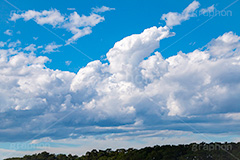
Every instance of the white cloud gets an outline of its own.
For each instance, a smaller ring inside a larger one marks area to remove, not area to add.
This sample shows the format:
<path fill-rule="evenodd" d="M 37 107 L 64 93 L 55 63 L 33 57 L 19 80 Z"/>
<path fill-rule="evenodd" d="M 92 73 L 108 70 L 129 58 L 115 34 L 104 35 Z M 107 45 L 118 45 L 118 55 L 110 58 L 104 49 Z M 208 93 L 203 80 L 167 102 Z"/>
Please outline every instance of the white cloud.
<path fill-rule="evenodd" d="M 164 26 L 166 27 L 154 27 L 144 30 L 144 32 L 138 35 L 134 35 L 127 37 L 120 41 L 115 44 L 113 48 L 109 50 L 107 54 L 107 58 L 110 63 L 110 64 L 109 68 L 111 73 L 116 73 L 115 77 L 116 76 L 117 76 L 122 80 L 126 80 L 133 77 L 132 76 L 132 75 L 138 73 L 140 74 L 138 66 L 144 59 L 145 58 L 149 56 L 155 49 L 159 47 L 159 41 L 163 39 L 174 35 L 175 34 L 170 32 L 168 27 Z"/>
<path fill-rule="evenodd" d="M 240 37 L 235 34 L 232 32 L 228 32 L 223 35 L 224 36 L 217 37 L 219 38 L 212 40 L 207 46 L 209 51 L 210 50 L 212 52 L 211 56 L 214 57 L 227 57 L 234 56 L 231 54 L 235 54 L 238 52 L 234 52 L 233 48 L 239 48 L 240 46 L 239 41 L 240 43 Z M 227 53 L 229 54 L 226 54 Z"/>
<path fill-rule="evenodd" d="M 91 33 L 92 33 L 92 27 L 96 26 L 99 23 L 105 21 L 104 17 L 101 16 L 95 13 L 92 13 L 88 16 L 83 15 L 81 16 L 75 11 L 68 16 L 61 14 L 58 10 L 54 9 L 48 10 L 50 11 L 45 10 L 40 12 L 32 10 L 27 11 L 20 14 L 16 13 L 12 14 L 10 19 L 11 21 L 15 21 L 22 18 L 26 21 L 33 20 L 40 25 L 43 25 L 48 24 L 53 26 L 54 27 L 61 28 L 65 29 L 73 34 L 73 36 L 66 41 L 66 45 L 74 42 L 80 38 Z M 111 10 L 110 7 L 109 10 Z"/>
<path fill-rule="evenodd" d="M 33 52 L 37 50 L 37 49 L 35 44 L 31 44 L 23 49 L 26 51 L 30 51 Z"/>
<path fill-rule="evenodd" d="M 174 35 L 166 25 L 165 27 L 152 27 L 145 30 L 141 33 L 129 36 L 116 43 L 106 55 L 108 63 L 104 63 L 98 60 L 88 63 L 86 67 L 81 68 L 77 74 L 46 68 L 45 63 L 50 60 L 44 56 L 37 57 L 34 53 L 27 53 L 23 50 L 14 48 L 21 42 L 12 42 L 8 44 L 9 49 L 0 49 L 0 115 L 1 119 L 0 136 L 0 141 L 18 141 L 33 136 L 66 115 L 71 114 L 37 138 L 48 137 L 55 139 L 60 139 L 68 137 L 75 138 L 82 135 L 101 135 L 105 136 L 114 133 L 114 137 L 141 136 L 157 136 L 152 132 L 148 130 L 153 128 L 159 131 L 168 129 L 173 130 L 192 131 L 189 127 L 176 122 L 179 115 L 182 120 L 194 125 L 195 130 L 210 133 L 225 133 L 226 125 L 232 133 L 238 132 L 239 119 L 233 118 L 240 113 L 240 98 L 240 37 L 232 32 L 228 32 L 211 41 L 204 49 L 186 53 L 181 52 L 164 60 L 161 53 L 154 51 L 159 48 L 159 42 Z M 79 28 L 93 27 L 104 19 L 98 15 L 80 16 L 75 12 L 69 16 L 68 21 L 64 23 L 64 27 L 70 30 L 74 35 L 79 34 Z M 59 46 L 52 42 L 44 50 L 55 51 Z M 183 12 L 190 14 L 194 7 L 190 6 Z M 31 46 L 25 50 L 35 50 Z M 162 135 L 162 131 L 157 134 Z"/>
<path fill-rule="evenodd" d="M 81 37 L 82 37 L 91 33 L 92 31 L 92 27 L 93 27 L 99 23 L 103 21 L 104 21 L 104 17 L 101 16 L 96 14 L 91 14 L 90 16 L 86 16 L 84 15 L 80 16 L 77 12 L 75 12 L 71 14 L 70 15 L 68 18 L 69 21 L 64 23 L 63 27 L 70 31 L 70 32 L 75 35 L 67 41 L 67 44 L 69 44 L 75 41 Z"/>
<path fill-rule="evenodd" d="M 0 41 L 0 47 L 4 47 L 7 43 L 2 41 Z"/>
<path fill-rule="evenodd" d="M 10 42 L 8 45 L 9 48 L 14 48 L 21 45 L 21 42 L 22 41 L 18 40 L 14 42 Z"/>
<path fill-rule="evenodd" d="M 212 13 L 213 11 L 214 13 L 215 7 L 213 4 L 212 6 L 209 6 L 211 7 L 201 9 L 199 13 L 201 15 L 208 15 Z"/>
<path fill-rule="evenodd" d="M 111 8 L 104 6 L 101 7 L 99 8 L 100 7 L 92 8 L 92 11 L 95 13 L 102 13 L 108 11 L 115 10 L 115 8 Z"/>
<path fill-rule="evenodd" d="M 38 38 L 39 37 L 34 37 L 32 38 L 36 41 Z"/>
<path fill-rule="evenodd" d="M 182 13 L 172 12 L 166 13 L 168 14 L 163 14 L 161 18 L 161 19 L 165 21 L 167 26 L 172 27 L 178 25 L 179 25 L 184 21 L 188 20 L 189 18 L 197 16 L 195 12 L 197 8 L 198 9 L 200 5 L 200 3 L 199 2 L 194 0 L 188 7 L 184 9 Z"/>
<path fill-rule="evenodd" d="M 58 45 L 54 42 L 53 42 L 49 44 L 44 48 L 45 49 L 41 52 L 45 53 L 58 52 L 60 51 L 57 49 L 63 45 Z"/>
<path fill-rule="evenodd" d="M 99 61 L 92 62 L 78 72 L 71 85 L 71 90 L 80 95 L 85 95 L 81 99 L 86 101 L 83 103 L 85 108 L 93 112 L 99 112 L 95 118 L 103 119 L 111 115 L 117 119 L 122 114 L 129 115 L 123 120 L 132 121 L 133 116 L 137 118 L 137 113 L 144 114 L 143 119 L 144 123 L 153 125 L 151 121 L 156 121 L 162 115 L 166 120 L 168 116 L 196 116 L 202 117 L 202 115 L 216 114 L 224 112 L 239 112 L 240 109 L 235 110 L 239 103 L 238 96 L 240 94 L 239 87 L 239 59 L 239 37 L 231 32 L 225 34 L 212 41 L 207 49 L 202 51 L 198 50 L 187 54 L 181 53 L 164 60 L 159 52 L 149 57 L 150 54 L 157 48 L 160 37 L 165 38 L 172 34 L 165 28 L 156 28 L 155 27 L 145 30 L 141 35 L 133 35 L 124 39 L 116 44 L 107 54 L 109 65 L 103 64 Z M 220 40 L 223 47 L 217 50 Z M 152 106 L 148 108 L 146 114 L 144 110 L 146 106 Z M 129 112 L 130 110 L 129 106 L 133 106 L 133 112 Z M 148 117 L 152 117 L 149 123 Z M 223 49 L 225 53 L 221 53 Z M 212 130 L 208 127 L 208 131 Z M 225 132 L 218 128 L 221 132 Z M 114 106 L 114 108 L 108 106 Z"/>
<path fill-rule="evenodd" d="M 11 36 L 13 35 L 13 31 L 8 29 L 8 30 L 5 31 L 4 34 Z"/>
<path fill-rule="evenodd" d="M 59 24 L 64 22 L 64 19 L 65 17 L 61 15 L 61 14 L 58 10 L 54 9 L 52 9 L 48 11 L 46 10 L 41 11 L 43 12 L 33 11 L 35 10 L 30 10 L 20 14 L 14 13 L 11 16 L 10 20 L 15 21 L 22 18 L 26 21 L 28 21 L 32 19 L 37 23 L 41 25 L 48 24 L 49 24 L 55 27 L 55 26 L 59 25 Z"/>
<path fill-rule="evenodd" d="M 71 61 L 65 61 L 65 64 L 68 66 L 73 62 Z"/>

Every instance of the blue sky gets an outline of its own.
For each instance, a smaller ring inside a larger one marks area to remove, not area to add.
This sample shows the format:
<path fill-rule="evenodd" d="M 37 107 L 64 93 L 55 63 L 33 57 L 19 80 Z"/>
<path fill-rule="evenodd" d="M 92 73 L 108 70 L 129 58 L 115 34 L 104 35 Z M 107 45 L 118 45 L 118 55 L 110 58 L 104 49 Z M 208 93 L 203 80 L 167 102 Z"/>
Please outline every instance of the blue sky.
<path fill-rule="evenodd" d="M 214 0 L 210 1 L 174 0 L 163 1 L 155 0 L 125 0 L 121 1 L 113 0 L 109 1 L 105 0 L 78 1 L 74 0 L 62 1 L 41 1 L 19 0 L 15 1 L 1 0 L 0 25 L 1 25 L 0 40 L 0 114 L 1 120 L 0 137 L 0 158 L 25 155 L 44 150 L 56 153 L 63 153 L 82 154 L 91 149 L 140 147 L 158 144 L 172 144 L 208 141 L 239 141 L 239 122 L 240 108 L 239 104 L 240 88 L 239 65 L 240 61 L 239 1 Z"/>
<path fill-rule="evenodd" d="M 54 8 L 58 10 L 63 14 L 69 14 L 73 12 L 72 10 L 67 10 L 67 8 L 75 8 L 79 14 L 89 15 L 92 11 L 91 8 L 105 6 L 116 8 L 116 10 L 100 14 L 105 17 L 105 21 L 94 27 L 92 33 L 79 39 L 74 45 L 75 46 L 94 60 L 101 59 L 116 42 L 127 36 L 134 34 L 141 33 L 143 30 L 152 26 L 159 26 L 164 25 L 164 21 L 160 20 L 162 14 L 167 13 L 170 11 L 181 12 L 192 0 L 181 1 L 181 2 L 173 0 L 167 1 L 133 1 L 93 1 L 89 2 L 81 1 L 56 2 L 52 1 L 33 2 L 29 0 L 23 2 L 15 0 L 14 5 L 23 11 L 32 10 L 40 11 Z M 217 16 L 202 26 L 182 40 L 170 47 L 162 53 L 166 58 L 177 53 L 178 51 L 189 52 L 195 49 L 203 46 L 213 38 L 215 38 L 227 31 L 232 31 L 238 34 L 239 22 L 235 20 L 240 16 L 237 11 L 238 7 L 237 5 L 231 6 L 232 16 Z M 34 42 L 39 45 L 45 45 L 54 42 L 58 44 L 64 44 L 64 42 L 42 27 L 32 21 L 30 22 L 25 22 L 19 19 L 17 23 L 13 22 L 5 23 L 9 20 L 10 13 L 17 10 L 3 0 L 0 5 L 5 8 L 1 12 L 1 27 L 3 31 L 5 30 L 10 29 L 15 32 L 13 37 L 9 37 L 13 40 L 21 39 L 22 44 L 26 46 L 33 43 L 33 37 L 37 37 L 39 38 Z M 82 67 L 83 67 L 91 60 L 69 46 L 59 48 L 59 52 L 48 55 L 52 61 L 47 66 L 54 69 L 58 69 L 76 72 Z M 180 26 L 177 26 L 172 30 L 177 33 L 176 36 L 166 40 L 161 43 L 161 48 L 165 48 L 182 37 L 186 34 L 200 25 L 210 18 L 209 16 L 198 16 L 184 23 Z M 221 0 L 208 2 L 206 1 L 201 2 L 201 7 L 204 8 L 208 7 L 214 4 L 220 11 L 232 3 Z M 50 29 L 65 40 L 69 38 L 72 35 L 61 29 L 54 29 L 49 25 L 45 25 L 46 28 Z M 1 37 L 8 41 L 9 36 L 2 34 Z M 65 61 L 72 61 L 70 66 L 65 66 Z M 21 32 L 21 34 L 16 34 L 17 30 Z M 195 42 L 194 46 L 188 44 Z"/>

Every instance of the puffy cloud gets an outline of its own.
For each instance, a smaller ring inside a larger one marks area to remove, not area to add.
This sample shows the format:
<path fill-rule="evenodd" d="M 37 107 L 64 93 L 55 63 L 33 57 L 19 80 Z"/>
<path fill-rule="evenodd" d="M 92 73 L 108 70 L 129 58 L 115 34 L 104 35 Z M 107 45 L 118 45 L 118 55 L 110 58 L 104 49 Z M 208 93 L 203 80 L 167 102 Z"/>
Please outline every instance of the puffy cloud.
<path fill-rule="evenodd" d="M 8 30 L 5 31 L 4 34 L 11 36 L 13 35 L 13 31 L 8 29 Z"/>
<path fill-rule="evenodd" d="M 49 44 L 44 48 L 45 49 L 41 52 L 45 53 L 58 52 L 58 50 L 57 49 L 63 45 L 58 45 L 54 42 L 53 42 Z"/>
<path fill-rule="evenodd" d="M 112 73 L 125 71 L 129 71 L 129 69 L 123 67 L 128 67 L 128 65 L 132 65 L 129 67 L 134 67 L 138 66 L 141 61 L 145 58 L 149 56 L 155 49 L 159 47 L 159 42 L 160 40 L 171 36 L 175 34 L 174 33 L 170 33 L 169 28 L 165 26 L 166 27 L 154 27 L 144 30 L 144 32 L 143 33 L 134 35 L 127 37 L 120 41 L 115 44 L 113 48 L 109 50 L 107 54 L 107 58 L 110 64 L 110 69 Z"/>
<path fill-rule="evenodd" d="M 237 52 L 233 50 L 236 49 L 238 49 L 240 46 L 239 41 L 240 43 L 240 37 L 233 33 L 233 32 L 230 32 L 226 33 L 222 36 L 218 37 L 218 38 L 213 40 L 207 45 L 208 49 L 209 50 L 210 50 L 212 54 L 210 55 L 213 57 L 225 57 L 234 56 L 231 54 L 237 54 Z M 229 54 L 226 54 L 227 53 Z"/>
<path fill-rule="evenodd" d="M 194 0 L 188 7 L 184 9 L 182 13 L 172 12 L 166 13 L 168 14 L 163 14 L 161 18 L 161 19 L 165 21 L 167 26 L 172 27 L 178 25 L 180 25 L 182 22 L 187 20 L 192 17 L 195 17 L 196 15 L 195 11 L 199 8 L 200 4 L 199 2 Z"/>
<path fill-rule="evenodd" d="M 8 43 L 9 49 L 0 49 L 0 118 L 1 122 L 0 133 L 0 141 L 14 141 L 27 140 L 33 138 L 50 137 L 54 139 L 60 139 L 68 137 L 74 138 L 84 135 L 100 135 L 111 134 L 116 137 L 127 136 L 148 135 L 151 131 L 172 130 L 193 131 L 187 126 L 178 122 L 180 117 L 182 121 L 194 124 L 194 128 L 201 133 L 226 133 L 225 129 L 226 125 L 232 132 L 239 132 L 238 127 L 239 121 L 236 117 L 240 112 L 239 104 L 240 88 L 240 51 L 240 37 L 232 32 L 227 33 L 214 39 L 201 50 L 198 49 L 189 53 L 180 52 L 174 56 L 164 59 L 159 52 L 154 52 L 159 46 L 159 41 L 174 35 L 167 27 L 152 27 L 145 30 L 140 34 L 135 34 L 125 38 L 115 44 L 106 55 L 108 62 L 104 63 L 98 60 L 90 62 L 86 67 L 81 68 L 77 74 L 47 68 L 45 64 L 49 59 L 44 56 L 37 57 L 34 52 L 28 53 L 20 49 L 15 49 L 16 45 Z M 96 24 L 91 22 L 82 25 L 76 20 L 76 27 Z M 219 125 L 213 125 L 209 128 L 209 123 Z M 43 131 L 53 124 L 47 131 Z"/>
<path fill-rule="evenodd" d="M 92 33 L 92 27 L 96 26 L 99 23 L 105 21 L 104 17 L 101 16 L 95 13 L 106 11 L 108 10 L 112 10 L 111 8 L 103 7 L 104 8 L 93 9 L 97 11 L 98 12 L 92 13 L 88 16 L 83 15 L 81 16 L 75 11 L 68 16 L 66 15 L 61 14 L 58 10 L 54 9 L 49 10 L 44 10 L 40 12 L 32 10 L 29 10 L 25 12 L 18 14 L 19 13 L 14 13 L 12 14 L 10 19 L 11 21 L 15 21 L 19 19 L 24 19 L 24 21 L 34 20 L 34 21 L 40 25 L 43 25 L 48 24 L 53 26 L 54 27 L 61 28 L 65 29 L 73 34 L 73 36 L 66 41 L 66 45 L 74 42 L 80 38 L 91 33 Z"/>
<path fill-rule="evenodd" d="M 10 109 L 10 108 L 18 110 L 24 109 L 30 109 L 36 105 L 39 106 L 44 103 L 44 98 L 40 98 L 37 96 L 41 96 L 41 92 L 44 94 L 48 90 L 46 90 L 49 86 L 53 79 L 55 79 L 55 82 L 60 84 L 62 81 L 56 77 L 62 76 L 63 72 L 57 71 L 53 74 L 51 74 L 52 71 L 48 69 L 44 70 L 45 66 L 44 63 L 49 59 L 46 57 L 36 57 L 32 54 L 26 54 L 22 52 L 17 53 L 16 55 L 12 55 L 11 50 L 1 50 L 1 60 L 0 58 L 1 64 L 1 99 L 5 99 L 1 105 L 1 110 Z M 50 92 L 47 93 L 50 94 Z M 71 75 L 73 74 L 68 74 Z"/>
<path fill-rule="evenodd" d="M 115 8 L 111 8 L 104 6 L 101 7 L 99 8 L 100 7 L 92 8 L 92 11 L 95 13 L 100 13 L 108 11 L 115 10 Z"/>

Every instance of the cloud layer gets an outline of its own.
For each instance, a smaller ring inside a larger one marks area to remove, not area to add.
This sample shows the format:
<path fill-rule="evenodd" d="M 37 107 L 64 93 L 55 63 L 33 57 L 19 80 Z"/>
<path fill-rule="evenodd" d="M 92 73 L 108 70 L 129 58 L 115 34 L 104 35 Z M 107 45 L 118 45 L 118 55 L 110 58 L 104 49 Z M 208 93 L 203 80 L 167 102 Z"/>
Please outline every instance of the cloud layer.
<path fill-rule="evenodd" d="M 167 25 L 163 27 L 153 27 L 146 29 L 141 33 L 129 36 L 119 41 L 106 54 L 106 63 L 97 60 L 89 63 L 79 70 L 77 74 L 70 72 L 55 70 L 46 67 L 46 63 L 51 60 L 45 56 L 36 56 L 36 52 L 42 47 L 31 44 L 23 49 L 19 40 L 15 42 L 0 42 L 0 141 L 24 141 L 49 137 L 53 139 L 76 138 L 80 136 L 94 136 L 98 135 L 114 137 L 139 137 L 143 136 L 150 137 L 173 133 L 224 133 L 237 134 L 240 119 L 238 117 L 240 113 L 240 37 L 232 32 L 228 32 L 212 40 L 202 49 L 197 49 L 189 53 L 184 53 L 180 51 L 177 55 L 164 59 L 159 52 L 154 51 L 160 47 L 160 41 L 175 35 L 170 29 L 193 16 L 195 11 L 199 6 L 198 1 L 194 1 L 181 13 L 169 13 L 162 16 Z M 68 16 L 63 15 L 56 9 L 39 12 L 31 10 L 19 14 L 13 13 L 10 20 L 15 21 L 22 18 L 27 21 L 32 19 L 41 25 L 48 24 L 57 27 L 66 29 L 74 35 L 66 43 L 72 43 L 82 36 L 91 33 L 92 27 L 103 21 L 105 17 L 95 14 L 112 9 L 103 7 L 96 10 L 88 16 L 78 14 L 74 12 Z M 62 46 L 52 43 L 45 47 L 44 52 L 53 52 Z"/>
<path fill-rule="evenodd" d="M 211 41 L 202 51 L 198 49 L 188 53 L 179 52 L 177 55 L 164 59 L 159 52 L 154 52 L 159 46 L 159 41 L 175 35 L 166 26 L 164 27 L 152 27 L 145 30 L 140 34 L 135 34 L 125 38 L 115 44 L 113 48 L 106 54 L 108 63 L 103 63 L 97 60 L 90 63 L 76 74 L 47 68 L 45 64 L 49 59 L 44 56 L 37 57 L 34 53 L 34 45 L 24 49 L 19 48 L 20 42 L 7 42 L 7 47 L 0 49 L 0 114 L 1 120 L 0 141 L 21 141 L 46 137 L 57 139 L 69 137 L 75 138 L 82 135 L 117 134 L 114 136 L 135 136 L 157 130 L 172 130 L 193 131 L 190 127 L 180 122 L 182 121 L 193 124 L 195 129 L 201 133 L 227 133 L 226 126 L 234 133 L 240 132 L 236 127 L 239 123 L 237 116 L 240 112 L 239 104 L 240 88 L 240 37 L 232 32 L 228 32 Z"/>

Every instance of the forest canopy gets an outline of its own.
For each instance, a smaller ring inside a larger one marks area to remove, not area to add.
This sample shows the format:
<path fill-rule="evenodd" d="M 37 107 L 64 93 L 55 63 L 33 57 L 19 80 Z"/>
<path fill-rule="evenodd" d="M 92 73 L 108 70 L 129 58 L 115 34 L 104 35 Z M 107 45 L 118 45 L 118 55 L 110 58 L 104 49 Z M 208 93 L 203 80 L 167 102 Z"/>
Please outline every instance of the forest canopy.
<path fill-rule="evenodd" d="M 161 146 L 157 145 L 153 147 L 147 147 L 140 149 L 128 148 L 130 149 L 118 149 L 114 151 L 112 149 L 100 150 L 93 149 L 92 151 L 88 152 L 84 155 L 80 156 L 74 155 L 68 154 L 70 155 L 61 154 L 55 155 L 57 154 L 52 154 L 45 152 L 40 153 L 31 155 L 26 155 L 21 158 L 9 158 L 4 160 L 154 160 L 152 159 L 159 160 L 217 160 L 233 160 L 240 159 L 240 143 L 207 143 L 203 142 L 198 144 L 197 143 L 193 143 L 186 145 L 165 145 Z"/>

